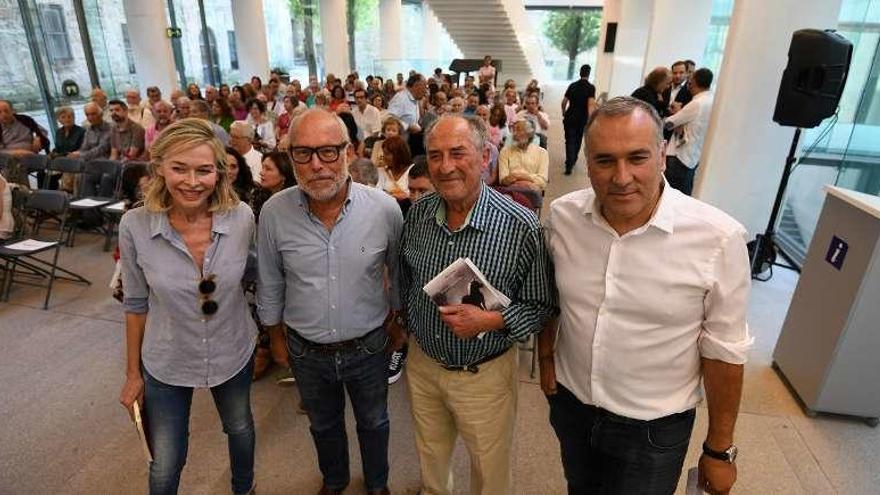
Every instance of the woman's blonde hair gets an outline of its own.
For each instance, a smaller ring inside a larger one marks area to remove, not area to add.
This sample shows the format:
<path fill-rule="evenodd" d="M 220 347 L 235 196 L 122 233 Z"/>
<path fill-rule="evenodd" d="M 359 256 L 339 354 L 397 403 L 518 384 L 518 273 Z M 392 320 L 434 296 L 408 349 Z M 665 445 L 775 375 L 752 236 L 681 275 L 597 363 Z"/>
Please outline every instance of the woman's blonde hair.
<path fill-rule="evenodd" d="M 195 118 L 188 118 L 173 123 L 162 131 L 151 146 L 150 151 L 151 158 L 150 171 L 153 178 L 144 198 L 144 204 L 151 212 L 164 212 L 170 209 L 172 200 L 164 179 L 157 171 L 164 162 L 176 154 L 206 143 L 213 151 L 217 179 L 214 190 L 208 200 L 210 212 L 223 212 L 234 209 L 240 202 L 227 176 L 226 153 L 222 143 L 215 135 L 212 127 L 208 121 Z"/>

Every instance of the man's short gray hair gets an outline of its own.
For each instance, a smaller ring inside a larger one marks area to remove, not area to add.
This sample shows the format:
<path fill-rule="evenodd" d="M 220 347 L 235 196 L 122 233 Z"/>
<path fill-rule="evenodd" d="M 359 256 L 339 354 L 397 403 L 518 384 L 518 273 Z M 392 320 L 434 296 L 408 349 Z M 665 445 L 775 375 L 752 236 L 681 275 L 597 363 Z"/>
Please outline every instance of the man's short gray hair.
<path fill-rule="evenodd" d="M 292 118 L 290 123 L 288 133 L 290 145 L 294 146 L 296 134 L 299 126 L 304 119 L 313 114 L 325 114 L 332 117 L 335 122 L 339 125 L 341 134 L 343 137 L 345 145 L 350 143 L 349 137 L 348 128 L 344 122 L 335 112 L 331 112 L 321 108 L 311 108 Z"/>
<path fill-rule="evenodd" d="M 245 138 L 249 140 L 253 139 L 255 130 L 250 124 L 245 121 L 234 121 L 230 126 L 230 136 L 233 136 Z"/>
<path fill-rule="evenodd" d="M 353 178 L 357 178 L 360 183 L 374 187 L 378 184 L 378 170 L 371 160 L 364 158 L 356 158 L 349 166 L 349 170 Z"/>
<path fill-rule="evenodd" d="M 621 96 L 613 98 L 598 106 L 590 116 L 584 132 L 588 137 L 590 128 L 594 126 L 597 120 L 603 118 L 628 116 L 639 110 L 646 114 L 650 118 L 654 125 L 656 132 L 656 138 L 658 146 L 662 144 L 664 140 L 663 135 L 663 122 L 656 110 L 653 106 L 639 99 L 628 96 Z"/>
<path fill-rule="evenodd" d="M 478 153 L 482 153 L 486 146 L 488 139 L 488 129 L 486 123 L 480 118 L 472 115 L 454 114 L 443 114 L 438 118 L 430 123 L 424 132 L 424 146 L 427 151 L 429 141 L 439 123 L 447 120 L 456 119 L 464 120 L 468 125 L 472 142 Z"/>

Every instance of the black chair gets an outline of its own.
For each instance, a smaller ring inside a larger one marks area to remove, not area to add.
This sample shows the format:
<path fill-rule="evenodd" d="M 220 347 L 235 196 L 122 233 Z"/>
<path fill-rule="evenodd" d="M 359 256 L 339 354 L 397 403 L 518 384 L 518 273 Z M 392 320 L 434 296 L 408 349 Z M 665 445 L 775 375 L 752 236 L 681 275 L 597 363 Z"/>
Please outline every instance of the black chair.
<path fill-rule="evenodd" d="M 51 173 L 53 172 L 63 174 L 72 174 L 76 179 L 75 183 L 79 183 L 84 170 L 84 162 L 82 159 L 63 157 L 58 157 L 51 160 L 48 165 L 47 170 Z M 75 185 L 73 192 L 75 196 L 77 192 L 77 187 Z"/>
<path fill-rule="evenodd" d="M 0 174 L 4 174 L 6 169 L 8 166 L 12 158 L 11 155 L 10 155 L 6 153 L 0 152 Z"/>
<path fill-rule="evenodd" d="M 105 159 L 95 159 L 85 163 L 84 170 L 84 174 L 80 197 L 90 197 L 114 199 L 117 187 L 123 165 L 121 161 Z"/>
<path fill-rule="evenodd" d="M 24 236 L 0 247 L 0 258 L 4 263 L 4 278 L 1 293 L 4 301 L 8 301 L 12 287 L 17 275 L 27 277 L 28 281 L 17 281 L 24 284 L 35 284 L 34 279 L 47 279 L 47 289 L 43 309 L 47 309 L 55 279 L 61 279 L 91 285 L 89 281 L 81 276 L 58 266 L 58 259 L 63 240 L 69 200 L 68 194 L 60 191 L 36 190 L 28 196 L 24 209 L 36 215 L 52 215 L 62 220 L 57 239 L 38 239 L 34 236 Z M 37 255 L 46 252 L 52 252 L 51 261 L 39 258 Z M 60 271 L 64 276 L 55 274 Z"/>
<path fill-rule="evenodd" d="M 33 175 L 37 188 L 41 187 L 47 176 L 46 172 L 49 160 L 48 156 L 39 154 L 30 154 L 19 157 L 19 159 L 21 166 L 27 174 L 29 178 Z"/>

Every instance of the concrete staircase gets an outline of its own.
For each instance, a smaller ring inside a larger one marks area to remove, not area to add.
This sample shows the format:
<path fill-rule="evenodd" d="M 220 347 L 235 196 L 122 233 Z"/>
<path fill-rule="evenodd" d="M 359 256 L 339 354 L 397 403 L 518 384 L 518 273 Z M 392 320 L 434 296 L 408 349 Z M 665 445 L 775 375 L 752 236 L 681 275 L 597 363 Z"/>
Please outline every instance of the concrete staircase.
<path fill-rule="evenodd" d="M 499 85 L 505 79 L 511 78 L 516 80 L 518 87 L 524 87 L 529 78 L 536 78 L 540 81 L 544 80 L 544 59 L 540 41 L 533 26 L 529 24 L 522 0 L 426 0 L 453 40 L 466 58 L 482 58 L 487 54 L 502 62 L 502 71 L 498 74 Z"/>

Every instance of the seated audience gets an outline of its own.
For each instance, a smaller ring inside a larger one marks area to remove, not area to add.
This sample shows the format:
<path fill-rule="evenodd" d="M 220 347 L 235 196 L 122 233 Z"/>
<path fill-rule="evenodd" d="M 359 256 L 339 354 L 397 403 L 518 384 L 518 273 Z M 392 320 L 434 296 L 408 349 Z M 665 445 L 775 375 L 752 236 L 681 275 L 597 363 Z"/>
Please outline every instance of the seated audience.
<path fill-rule="evenodd" d="M 176 121 L 184 119 L 190 117 L 191 103 L 192 99 L 186 96 L 180 96 L 176 100 L 172 100 L 174 103 L 174 114 L 173 120 Z"/>
<path fill-rule="evenodd" d="M 69 153 L 68 156 L 72 158 L 80 158 L 86 161 L 99 158 L 110 158 L 111 148 L 111 125 L 106 123 L 103 118 L 103 113 L 100 107 L 94 102 L 89 102 L 84 107 L 84 111 L 89 125 L 85 132 L 82 144 L 79 150 Z"/>
<path fill-rule="evenodd" d="M 259 99 L 255 98 L 247 101 L 247 106 L 249 113 L 247 121 L 254 128 L 255 134 L 253 140 L 254 146 L 259 149 L 270 150 L 275 148 L 277 144 L 273 125 L 266 115 L 266 104 Z"/>
<path fill-rule="evenodd" d="M 547 132 L 549 128 L 549 118 L 547 114 L 541 110 L 538 94 L 531 93 L 524 98 L 524 109 L 517 113 L 515 122 L 523 118 L 525 118 L 531 121 L 536 135 L 538 136 L 540 146 L 545 149 L 547 148 Z"/>
<path fill-rule="evenodd" d="M 197 118 L 209 122 L 217 137 L 225 147 L 229 145 L 229 136 L 225 129 L 213 121 L 210 114 L 210 106 L 206 100 L 194 100 L 191 104 L 190 118 Z"/>
<path fill-rule="evenodd" d="M 224 129 L 228 134 L 231 124 L 236 120 L 233 114 L 232 109 L 227 100 L 221 97 L 217 97 L 211 104 L 211 109 L 212 121 Z"/>
<path fill-rule="evenodd" d="M 228 99 L 234 121 L 246 120 L 248 116 L 248 110 L 245 104 L 244 93 L 241 87 L 236 86 Z"/>
<path fill-rule="evenodd" d="M 331 91 L 331 98 L 329 104 L 329 110 L 336 111 L 338 107 L 342 104 L 347 103 L 347 99 L 345 89 L 341 86 L 334 86 Z"/>
<path fill-rule="evenodd" d="M 117 160 L 139 160 L 144 156 L 145 146 L 145 129 L 140 125 L 130 120 L 126 103 L 120 100 L 110 100 L 111 117 L 114 122 L 111 133 L 111 142 L 110 159 Z"/>
<path fill-rule="evenodd" d="M 125 92 L 125 100 L 127 105 L 128 115 L 130 120 L 145 128 L 152 124 L 153 118 L 148 104 L 142 102 L 139 91 L 135 89 L 130 89 Z"/>
<path fill-rule="evenodd" d="M 498 175 L 501 185 L 521 190 L 543 191 L 546 186 L 548 178 L 549 156 L 546 150 L 531 142 L 535 132 L 531 122 L 525 119 L 521 119 L 514 124 L 513 144 L 504 147 L 500 152 L 498 160 Z"/>
<path fill-rule="evenodd" d="M 510 134 L 505 106 L 501 104 L 496 104 L 491 107 L 489 114 L 489 141 L 498 149 L 505 143 Z"/>
<path fill-rule="evenodd" d="M 173 109 L 172 105 L 165 101 L 159 101 L 153 105 L 153 114 L 156 122 L 151 126 L 145 129 L 145 146 L 147 153 L 149 158 L 149 152 L 152 144 L 161 132 L 163 130 L 170 125 L 172 121 Z"/>
<path fill-rule="evenodd" d="M 62 106 L 56 112 L 56 117 L 60 125 L 56 132 L 55 146 L 51 153 L 51 157 L 64 156 L 70 153 L 77 150 L 81 147 L 85 133 L 85 129 L 75 123 L 75 117 L 73 109 L 68 106 Z"/>
<path fill-rule="evenodd" d="M 379 179 L 377 187 L 387 192 L 399 200 L 409 198 L 408 179 L 408 172 L 412 165 L 412 159 L 409 147 L 404 139 L 400 136 L 387 137 L 382 143 L 383 157 L 383 167 L 379 169 Z"/>
<path fill-rule="evenodd" d="M 44 146 L 43 140 L 45 139 L 45 145 L 49 144 L 44 132 L 32 118 L 26 115 L 15 113 L 12 103 L 7 100 L 0 100 L 0 151 L 13 155 L 25 155 L 39 152 Z"/>
<path fill-rule="evenodd" d="M 250 204 L 255 186 L 251 170 L 244 158 L 236 149 L 230 146 L 225 148 L 226 153 L 227 173 L 228 178 L 240 200 L 246 203 Z"/>
<path fill-rule="evenodd" d="M 255 149 L 252 144 L 254 137 L 254 127 L 244 121 L 234 121 L 230 128 L 230 146 L 243 156 L 251 171 L 252 176 L 256 182 L 259 180 L 262 164 L 262 156 L 260 152 Z"/>

